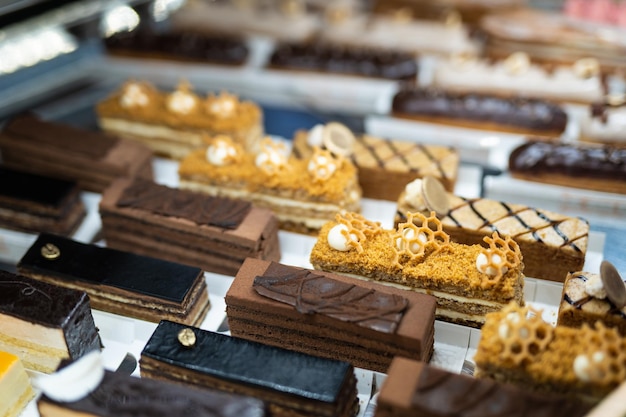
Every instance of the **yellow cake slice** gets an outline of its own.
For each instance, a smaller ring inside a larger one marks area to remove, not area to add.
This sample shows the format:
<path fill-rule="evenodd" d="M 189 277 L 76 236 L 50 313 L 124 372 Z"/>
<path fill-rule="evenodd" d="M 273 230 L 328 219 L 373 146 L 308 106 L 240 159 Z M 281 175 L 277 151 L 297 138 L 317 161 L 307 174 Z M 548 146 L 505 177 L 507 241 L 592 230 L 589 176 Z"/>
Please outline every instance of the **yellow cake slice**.
<path fill-rule="evenodd" d="M 34 398 L 35 393 L 31 385 L 29 377 L 19 358 L 11 353 L 0 351 L 0 417 L 15 417 L 19 415 L 26 406 L 30 400 Z"/>
<path fill-rule="evenodd" d="M 381 228 L 379 223 L 372 222 L 355 213 L 338 214 L 335 221 L 328 222 L 320 231 L 317 241 L 310 254 L 310 262 L 316 269 L 345 274 L 432 295 L 437 298 L 436 315 L 438 319 L 476 327 L 481 326 L 487 313 L 499 310 L 513 300 L 523 304 L 523 291 L 524 281 L 522 256 L 518 246 L 510 237 L 502 238 L 495 232 L 485 239 L 487 246 L 459 244 L 451 241 L 432 211 L 429 217 L 416 213 L 407 213 L 408 221 L 391 230 Z"/>

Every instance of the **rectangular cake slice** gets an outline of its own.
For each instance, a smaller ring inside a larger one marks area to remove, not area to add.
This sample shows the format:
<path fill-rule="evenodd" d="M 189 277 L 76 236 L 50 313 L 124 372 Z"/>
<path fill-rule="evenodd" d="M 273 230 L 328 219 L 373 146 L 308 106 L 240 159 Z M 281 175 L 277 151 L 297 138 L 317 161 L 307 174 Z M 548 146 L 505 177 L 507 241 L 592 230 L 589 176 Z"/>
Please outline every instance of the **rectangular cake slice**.
<path fill-rule="evenodd" d="M 562 282 L 570 271 L 581 270 L 584 265 L 588 244 L 590 225 L 585 219 L 519 204 L 508 203 L 484 198 L 466 198 L 447 192 L 441 187 L 433 187 L 434 178 L 430 177 L 408 183 L 398 198 L 397 209 L 394 221 L 396 225 L 406 221 L 407 213 L 419 211 L 427 216 L 432 201 L 438 202 L 438 217 L 443 225 L 443 229 L 453 241 L 469 245 L 484 244 L 483 239 L 496 231 L 503 236 L 511 236 L 518 244 L 524 259 L 524 276 L 554 281 Z"/>
<path fill-rule="evenodd" d="M 203 320 L 210 307 L 204 273 L 200 268 L 94 245 L 85 244 L 65 238 L 48 234 L 41 234 L 18 263 L 18 272 L 40 281 L 84 291 L 89 294 L 93 308 L 139 319 L 154 322 L 166 318 L 189 324 L 197 324 Z"/>
<path fill-rule="evenodd" d="M 62 360 L 79 358 L 91 350 L 100 349 L 100 338 L 92 316 L 89 297 L 85 292 L 45 283 L 8 272 L 0 271 L 0 350 L 19 356 L 25 367 L 32 370 L 48 373 L 54 371 Z"/>
<path fill-rule="evenodd" d="M 7 417 L 15 417 L 19 416 L 29 402 L 36 395 L 31 385 L 29 377 L 19 357 L 7 352 L 0 351 L 0 416 Z"/>
<path fill-rule="evenodd" d="M 0 151 L 2 155 L 3 165 L 11 168 L 27 170 L 38 174 L 77 182 L 82 189 L 96 192 L 100 192 L 119 176 L 140 176 L 152 179 L 152 152 L 144 146 L 99 132 L 94 132 L 64 124 L 44 120 L 33 114 L 22 114 L 8 121 L 0 133 Z"/>
<path fill-rule="evenodd" d="M 36 401 L 40 417 L 168 417 L 189 415 L 195 417 L 262 417 L 266 415 L 263 402 L 256 399 L 233 394 L 183 386 L 170 382 L 130 376 L 115 372 L 105 371 L 102 381 L 93 391 L 84 397 L 73 401 L 60 401 L 52 398 L 45 393 Z"/>
<path fill-rule="evenodd" d="M 466 375 L 460 375 L 420 362 L 397 356 L 393 361 L 377 399 L 375 417 L 446 417 L 450 416 L 461 417 L 481 416 L 498 417 L 525 416 L 548 417 L 582 417 L 589 411 L 590 405 L 561 396 L 537 393 L 511 385 L 487 379 L 479 379 Z"/>
<path fill-rule="evenodd" d="M 356 367 L 385 372 L 393 357 L 399 355 L 425 361 L 429 360 L 433 350 L 436 301 L 434 297 L 343 276 L 289 266 L 277 263 L 248 258 L 243 264 L 225 297 L 229 327 L 232 335 L 239 337 L 310 354 L 350 362 Z"/>
<path fill-rule="evenodd" d="M 168 321 L 161 321 L 141 353 L 140 368 L 142 377 L 171 380 L 188 384 L 232 392 L 261 399 L 266 401 L 270 416 L 303 416 L 340 417 L 355 416 L 358 406 L 355 375 L 353 366 L 346 362 L 322 358 L 199 329 Z"/>
<path fill-rule="evenodd" d="M 166 187 L 144 179 L 118 179 L 103 193 L 100 208 L 104 237 L 108 247 L 200 267 L 204 270 L 234 276 L 246 257 L 274 260 L 280 260 L 280 249 L 278 237 L 278 222 L 269 209 L 255 207 L 249 202 Z"/>
<path fill-rule="evenodd" d="M 409 218 L 395 229 L 383 229 L 379 223 L 370 221 L 355 213 L 338 214 L 335 221 L 328 222 L 321 230 L 310 255 L 310 260 L 315 269 L 349 275 L 435 296 L 437 300 L 437 318 L 444 320 L 476 327 L 481 327 L 486 313 L 499 310 L 513 300 L 523 304 L 523 292 L 524 280 L 522 256 L 518 246 L 510 237 L 501 238 L 496 231 L 487 240 L 488 248 L 477 245 L 465 245 L 450 241 L 435 213 L 431 212 L 429 217 L 416 213 L 409 213 Z"/>
<path fill-rule="evenodd" d="M 67 236 L 73 233 L 78 227 L 86 215 L 86 210 L 80 196 L 80 192 L 77 183 L 33 174 L 4 167 L 0 167 L 0 227 L 29 232 L 48 232 Z"/>
<path fill-rule="evenodd" d="M 446 190 L 453 191 L 457 178 L 459 162 L 459 153 L 453 148 L 444 146 L 419 144 L 419 143 L 383 138 L 364 134 L 353 136 L 352 144 L 347 149 L 348 157 L 358 170 L 359 183 L 363 191 L 363 196 L 369 198 L 396 201 L 403 189 L 405 184 L 417 178 L 421 178 L 428 175 L 437 178 L 444 186 Z M 308 158 L 313 152 L 313 148 L 321 138 L 317 138 L 316 129 L 320 128 L 326 130 L 338 123 L 332 122 L 315 128 L 308 131 L 302 130 L 295 132 L 292 151 L 298 158 Z"/>

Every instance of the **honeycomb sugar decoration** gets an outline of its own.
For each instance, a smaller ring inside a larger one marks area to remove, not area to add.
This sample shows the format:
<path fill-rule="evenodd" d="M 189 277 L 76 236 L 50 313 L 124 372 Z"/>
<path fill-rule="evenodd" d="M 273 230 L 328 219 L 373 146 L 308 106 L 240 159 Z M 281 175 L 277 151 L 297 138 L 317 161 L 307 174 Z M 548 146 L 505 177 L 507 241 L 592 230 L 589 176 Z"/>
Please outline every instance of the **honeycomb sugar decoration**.
<path fill-rule="evenodd" d="M 203 138 L 209 145 L 206 152 L 206 158 L 209 163 L 216 166 L 224 166 L 239 163 L 242 159 L 243 150 L 241 144 L 235 143 L 231 137 L 226 135 L 218 135 L 211 138 L 205 137 Z"/>
<path fill-rule="evenodd" d="M 197 97 L 192 92 L 191 84 L 185 80 L 183 80 L 178 85 L 175 91 L 168 95 L 167 100 L 167 106 L 168 110 L 174 113 L 185 114 L 191 113 L 197 107 Z"/>
<path fill-rule="evenodd" d="M 554 328 L 542 319 L 541 311 L 528 306 L 521 307 L 514 301 L 501 310 L 504 318 L 501 322 L 498 328 L 498 334 L 502 344 L 501 358 L 506 361 L 511 361 L 516 365 L 526 365 L 533 362 L 548 345 L 554 336 Z"/>
<path fill-rule="evenodd" d="M 314 182 L 320 182 L 327 181 L 339 169 L 340 169 L 344 161 L 344 158 L 338 155 L 333 155 L 330 151 L 315 147 L 314 152 L 309 161 L 308 170 L 311 175 Z"/>
<path fill-rule="evenodd" d="M 268 137 L 265 137 L 260 143 L 260 150 L 255 159 L 256 166 L 267 175 L 276 175 L 289 169 L 287 162 L 287 152 L 285 144 L 275 141 Z"/>
<path fill-rule="evenodd" d="M 398 229 L 392 236 L 392 245 L 395 250 L 396 256 L 394 262 L 398 267 L 401 267 L 400 259 L 407 258 L 410 260 L 420 260 L 429 251 L 436 253 L 449 245 L 450 239 L 449 235 L 443 231 L 443 226 L 441 222 L 437 217 L 435 212 L 431 211 L 428 217 L 418 212 L 415 213 L 407 212 L 407 222 L 398 224 Z M 416 225 L 421 223 L 421 227 Z"/>
<path fill-rule="evenodd" d="M 502 238 L 498 233 L 494 231 L 491 237 L 485 236 L 483 239 L 490 247 L 482 250 L 476 261 L 477 269 L 482 273 L 481 280 L 482 278 L 481 286 L 484 288 L 492 287 L 498 284 L 509 270 L 515 268 L 520 265 L 522 257 L 518 244 L 514 240 L 508 236 Z"/>
<path fill-rule="evenodd" d="M 356 249 L 359 254 L 364 251 L 362 244 L 366 241 L 368 235 L 371 236 L 381 229 L 380 223 L 368 220 L 360 214 L 352 212 L 342 214 L 338 213 L 336 216 L 337 225 L 330 229 L 327 239 L 330 246 L 336 250 L 345 251 Z"/>
<path fill-rule="evenodd" d="M 608 386 L 614 384 L 618 384 L 626 380 L 626 339 L 621 336 L 616 328 L 607 328 L 602 322 L 598 321 L 594 324 L 595 332 L 586 322 L 583 326 L 584 333 L 588 335 L 587 339 L 584 343 L 587 348 L 587 353 L 578 355 L 575 359 L 573 365 L 574 372 L 579 380 L 583 382 L 588 382 Z"/>
<path fill-rule="evenodd" d="M 120 99 L 120 105 L 124 108 L 130 109 L 131 108 L 141 108 L 149 106 L 153 102 L 152 97 L 157 94 L 155 88 L 150 84 L 146 82 L 128 81 L 122 87 L 122 93 Z"/>
<path fill-rule="evenodd" d="M 218 95 L 209 94 L 206 99 L 205 102 L 206 109 L 208 113 L 219 118 L 229 118 L 235 115 L 239 104 L 238 97 L 223 91 Z"/>

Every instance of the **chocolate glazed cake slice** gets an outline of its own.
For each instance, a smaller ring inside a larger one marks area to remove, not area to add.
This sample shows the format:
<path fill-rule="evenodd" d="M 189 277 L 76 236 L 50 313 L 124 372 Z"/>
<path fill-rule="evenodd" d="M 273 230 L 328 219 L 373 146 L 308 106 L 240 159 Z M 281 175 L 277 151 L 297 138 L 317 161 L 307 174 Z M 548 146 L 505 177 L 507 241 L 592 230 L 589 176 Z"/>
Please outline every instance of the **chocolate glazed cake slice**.
<path fill-rule="evenodd" d="M 25 367 L 36 371 L 48 373 L 54 371 L 63 359 L 75 360 L 92 350 L 100 349 L 100 338 L 92 316 L 89 299 L 85 292 L 48 284 L 0 270 L 0 351 L 5 351 L 19 356 Z"/>
<path fill-rule="evenodd" d="M 562 282 L 569 272 L 583 269 L 588 245 L 589 225 L 586 220 L 532 207 L 482 198 L 469 199 L 445 192 L 442 186 L 437 186 L 435 178 L 426 178 L 422 181 L 414 181 L 408 184 L 398 200 L 398 209 L 395 216 L 395 225 L 406 221 L 406 213 L 418 211 L 426 213 L 435 208 L 444 230 L 454 241 L 469 245 L 484 244 L 483 239 L 495 231 L 502 235 L 509 235 L 517 242 L 524 257 L 524 274 L 529 277 Z"/>
<path fill-rule="evenodd" d="M 275 260 L 280 260 L 280 249 L 278 237 L 278 221 L 269 209 L 254 207 L 249 202 L 166 187 L 144 179 L 118 179 L 104 192 L 100 205 L 104 237 L 108 247 L 196 266 L 208 271 L 234 276 L 246 257 Z"/>
<path fill-rule="evenodd" d="M 140 368 L 142 377 L 171 380 L 183 383 L 226 391 L 258 398 L 265 401 L 270 416 L 295 416 L 344 417 L 357 415 L 358 404 L 354 369 L 350 363 L 317 357 L 195 328 L 164 320 L 160 322 L 141 353 Z"/>
<path fill-rule="evenodd" d="M 246 259 L 225 297 L 231 335 L 318 356 L 347 361 L 358 367 L 385 372 L 394 356 L 399 355 L 425 361 L 429 360 L 433 350 L 434 324 L 436 301 L 434 297 L 339 275 L 299 268 L 261 260 Z"/>
<path fill-rule="evenodd" d="M 48 234 L 41 234 L 18 263 L 18 272 L 40 281 L 58 285 L 68 288 L 82 290 L 89 294 L 93 308 L 139 319 L 155 322 L 165 318 L 189 324 L 201 323 L 210 307 L 207 289 L 203 271 L 195 267 L 102 247 L 80 243 L 66 238 Z"/>

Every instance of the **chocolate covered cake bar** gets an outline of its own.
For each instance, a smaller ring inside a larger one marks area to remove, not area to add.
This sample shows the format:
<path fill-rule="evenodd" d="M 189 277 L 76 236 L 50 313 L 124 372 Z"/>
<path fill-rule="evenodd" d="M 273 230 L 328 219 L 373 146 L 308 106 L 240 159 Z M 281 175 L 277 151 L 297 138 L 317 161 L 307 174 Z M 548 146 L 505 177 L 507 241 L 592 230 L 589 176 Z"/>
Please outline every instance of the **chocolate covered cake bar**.
<path fill-rule="evenodd" d="M 364 197 L 369 198 L 396 201 L 405 184 L 417 178 L 421 178 L 428 175 L 438 178 L 448 191 L 453 191 L 457 179 L 459 163 L 459 155 L 456 149 L 444 146 L 419 144 L 419 143 L 382 138 L 368 135 L 353 135 L 348 131 L 351 135 L 350 145 L 346 148 L 347 157 L 358 168 L 358 178 Z M 338 123 L 332 122 L 325 125 L 318 125 L 309 131 L 301 130 L 296 132 L 293 139 L 292 153 L 300 159 L 310 157 L 316 145 L 328 149 L 324 142 L 328 142 L 327 136 L 331 136 L 337 128 Z M 317 129 L 322 129 L 321 135 L 317 135 Z M 340 125 L 344 131 L 349 128 Z"/>
<path fill-rule="evenodd" d="M 587 404 L 561 396 L 537 393 L 511 385 L 492 380 L 474 378 L 467 375 L 457 374 L 420 362 L 400 357 L 395 357 L 377 399 L 375 417 L 446 417 L 450 416 L 463 417 L 477 416 L 492 417 L 532 416 L 541 417 L 583 417 L 591 407 Z"/>
<path fill-rule="evenodd" d="M 582 269 L 585 262 L 589 236 L 589 224 L 586 220 L 519 204 L 508 203 L 482 198 L 464 198 L 445 191 L 434 177 L 409 182 L 399 197 L 394 220 L 395 224 L 406 222 L 406 213 L 418 211 L 426 215 L 432 210 L 436 211 L 444 230 L 453 241 L 469 245 L 484 244 L 483 239 L 496 231 L 500 234 L 511 236 L 518 244 L 524 259 L 524 276 L 554 281 L 562 282 L 569 272 Z"/>
<path fill-rule="evenodd" d="M 165 318 L 188 324 L 196 324 L 201 323 L 209 309 L 210 305 L 204 274 L 200 268 L 108 248 L 76 242 L 70 239 L 48 234 L 41 234 L 18 263 L 18 272 L 40 281 L 86 292 L 90 296 L 92 308 L 139 319 L 154 322 Z"/>
<path fill-rule="evenodd" d="M 621 148 L 608 145 L 600 145 L 576 143 L 552 143 L 530 140 L 511 151 L 509 159 L 509 170 L 512 177 L 524 180 L 548 184 L 614 193 L 626 194 L 626 171 L 623 167 L 626 163 L 626 148 Z"/>
<path fill-rule="evenodd" d="M 398 355 L 424 361 L 429 361 L 433 350 L 435 309 L 436 301 L 434 297 L 343 276 L 289 266 L 277 263 L 253 259 L 246 259 L 225 297 L 227 314 L 231 335 L 313 355 L 350 362 L 356 367 L 385 372 L 393 357 Z"/>
<path fill-rule="evenodd" d="M 0 416 L 7 417 L 18 417 L 26 407 L 30 400 L 35 397 L 35 392 L 31 385 L 29 377 L 19 357 L 9 353 L 0 350 Z"/>
<path fill-rule="evenodd" d="M 580 327 L 585 323 L 592 325 L 598 320 L 608 327 L 616 328 L 622 336 L 626 336 L 626 285 L 613 265 L 605 260 L 601 264 L 600 273 L 593 273 L 581 271 L 569 273 L 563 285 L 562 297 L 558 312 L 557 325 L 573 327 Z"/>
<path fill-rule="evenodd" d="M 445 90 L 413 87 L 402 89 L 395 94 L 392 101 L 392 115 L 396 117 L 460 127 L 529 135 L 548 138 L 558 137 L 565 131 L 568 117 L 564 110 L 558 105 L 544 100 L 511 96 L 507 98 L 484 94 L 474 93 L 449 92 Z"/>
<path fill-rule="evenodd" d="M 28 232 L 48 232 L 66 236 L 72 234 L 78 227 L 86 215 L 86 209 L 80 197 L 80 191 L 76 183 L 15 170 L 0 166 L 0 227 Z"/>
<path fill-rule="evenodd" d="M 36 402 L 40 417 L 77 417 L 81 416 L 98 417 L 166 417 L 190 415 L 196 417 L 264 417 L 266 413 L 262 402 L 252 398 L 209 390 L 196 389 L 168 382 L 130 376 L 115 372 L 105 371 L 104 376 L 99 385 L 88 395 L 72 401 L 63 401 L 54 399 L 44 393 Z"/>
<path fill-rule="evenodd" d="M 100 349 L 100 338 L 92 316 L 89 296 L 84 292 L 45 283 L 8 272 L 0 271 L 0 351 L 5 351 L 19 356 L 25 367 L 29 369 L 47 373 L 54 371 L 63 359 L 75 360 L 91 350 Z"/>
<path fill-rule="evenodd" d="M 93 132 L 63 124 L 44 120 L 33 114 L 22 114 L 8 121 L 0 133 L 0 150 L 4 166 L 20 170 L 24 170 L 46 176 L 77 182 L 82 189 L 99 193 L 110 184 L 112 180 L 120 176 L 152 178 L 152 152 L 144 146 L 99 132 Z"/>
<path fill-rule="evenodd" d="M 140 368 L 142 377 L 171 380 L 187 384 L 226 391 L 262 399 L 265 403 L 270 416 L 299 416 L 340 417 L 355 416 L 358 408 L 356 381 L 353 366 L 346 362 L 326 359 L 195 328 L 168 321 L 161 321 L 141 353 Z"/>
<path fill-rule="evenodd" d="M 104 237 L 108 247 L 200 267 L 204 270 L 234 276 L 246 257 L 274 260 L 280 260 L 280 250 L 278 236 L 278 221 L 269 210 L 252 206 L 249 202 L 171 188 L 143 179 L 118 179 L 103 194 L 100 206 Z"/>
<path fill-rule="evenodd" d="M 586 324 L 579 328 L 560 326 L 554 327 L 542 319 L 541 311 L 512 303 L 500 311 L 488 314 L 481 335 L 474 358 L 476 365 L 476 376 L 512 383 L 523 389 L 564 395 L 591 403 L 597 403 L 626 380 L 626 338 L 620 335 L 616 328 L 608 328 L 599 321 L 592 327 Z"/>
<path fill-rule="evenodd" d="M 418 212 L 407 214 L 407 221 L 394 229 L 383 229 L 379 223 L 370 221 L 355 213 L 337 214 L 335 221 L 328 222 L 320 231 L 316 242 L 310 254 L 310 261 L 315 269 L 349 275 L 435 296 L 437 300 L 436 314 L 438 319 L 480 328 L 487 313 L 499 310 L 513 300 L 523 304 L 524 266 L 518 245 L 508 236 L 502 237 L 496 232 L 485 238 L 486 247 L 479 245 L 466 245 L 452 242 L 434 212 L 427 217 Z"/>

